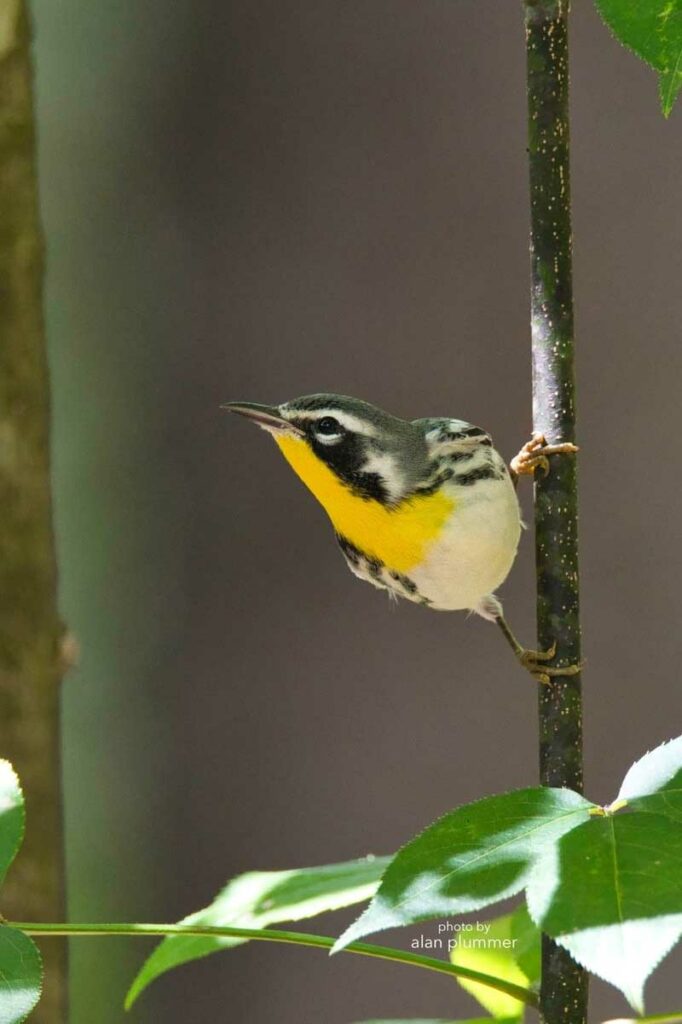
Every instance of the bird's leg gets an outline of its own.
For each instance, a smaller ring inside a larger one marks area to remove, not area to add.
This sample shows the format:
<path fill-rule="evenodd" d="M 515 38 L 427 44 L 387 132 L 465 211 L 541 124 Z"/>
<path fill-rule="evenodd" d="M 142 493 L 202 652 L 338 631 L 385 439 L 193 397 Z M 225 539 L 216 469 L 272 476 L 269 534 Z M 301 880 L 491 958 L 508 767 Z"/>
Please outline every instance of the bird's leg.
<path fill-rule="evenodd" d="M 551 677 L 569 677 L 578 674 L 582 668 L 581 664 L 562 667 L 552 667 L 545 663 L 553 659 L 556 653 L 556 641 L 547 651 L 538 651 L 524 648 L 515 637 L 501 611 L 493 615 L 504 636 L 522 666 L 540 683 L 549 684 Z M 550 467 L 549 456 L 556 454 L 575 453 L 579 450 L 577 446 L 569 442 L 552 445 L 548 445 L 542 433 L 534 432 L 530 440 L 525 443 L 519 452 L 510 462 L 510 474 L 515 488 L 521 475 L 533 475 L 536 469 L 540 469 L 544 476 L 548 474 Z"/>
<path fill-rule="evenodd" d="M 582 664 L 559 667 L 554 667 L 544 664 L 556 655 L 556 642 L 546 651 L 529 650 L 523 647 L 516 638 L 503 615 L 501 613 L 496 615 L 494 620 L 500 628 L 504 636 L 520 663 L 538 683 L 549 684 L 551 677 L 565 677 L 577 675 L 582 670 Z"/>
<path fill-rule="evenodd" d="M 533 475 L 536 469 L 541 469 L 544 476 L 548 474 L 550 466 L 548 456 L 556 454 L 573 453 L 579 451 L 578 447 L 569 442 L 552 445 L 547 444 L 544 437 L 541 433 L 535 432 L 529 441 L 524 444 L 520 451 L 510 462 L 510 471 L 513 482 L 516 486 L 521 475 Z"/>

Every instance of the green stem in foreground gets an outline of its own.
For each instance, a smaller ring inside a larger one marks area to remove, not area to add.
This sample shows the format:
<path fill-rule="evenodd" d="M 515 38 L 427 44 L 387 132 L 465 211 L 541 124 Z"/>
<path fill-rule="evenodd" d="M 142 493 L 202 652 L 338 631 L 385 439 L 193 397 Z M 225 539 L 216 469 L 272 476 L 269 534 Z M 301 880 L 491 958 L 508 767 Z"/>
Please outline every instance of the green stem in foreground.
<path fill-rule="evenodd" d="M 550 444 L 575 441 L 575 406 L 569 141 L 568 0 L 525 0 L 528 107 L 528 141 L 531 212 L 531 303 L 534 429 L 541 432 Z M 555 455 L 547 478 L 537 480 L 535 498 L 538 646 L 544 650 L 557 641 L 557 665 L 579 664 L 581 658 L 577 526 L 577 485 L 575 456 Z M 545 785 L 571 788 L 582 793 L 582 704 L 580 675 L 553 679 L 551 685 L 539 687 L 540 782 Z M 543 935 L 541 1011 L 545 1024 L 585 1024 L 587 1011 L 587 977 L 564 950 Z"/>
<path fill-rule="evenodd" d="M 7 926 L 37 937 L 52 936 L 172 936 L 179 935 L 232 937 L 291 944 L 318 948 L 331 949 L 336 942 L 334 938 L 312 934 L 268 929 L 255 929 L 235 927 L 218 927 L 163 924 L 113 923 L 44 923 L 6 922 Z M 530 1006 L 537 1006 L 537 997 L 534 992 L 490 975 L 411 952 L 359 942 L 354 942 L 342 951 L 406 964 L 474 981 L 511 996 Z"/>

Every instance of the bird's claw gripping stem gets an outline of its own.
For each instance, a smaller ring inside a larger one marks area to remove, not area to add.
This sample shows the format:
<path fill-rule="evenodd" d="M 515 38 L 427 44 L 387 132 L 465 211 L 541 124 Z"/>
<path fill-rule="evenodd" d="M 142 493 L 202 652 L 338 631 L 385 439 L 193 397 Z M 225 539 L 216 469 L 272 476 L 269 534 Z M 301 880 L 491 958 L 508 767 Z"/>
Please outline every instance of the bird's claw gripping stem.
<path fill-rule="evenodd" d="M 579 450 L 577 446 L 569 442 L 552 445 L 548 445 L 543 434 L 535 431 L 529 441 L 525 443 L 517 455 L 511 460 L 510 469 L 512 476 L 516 479 L 522 475 L 533 475 L 538 468 L 547 476 L 550 466 L 548 456 L 556 454 L 566 454 L 575 453 Z"/>
<path fill-rule="evenodd" d="M 526 669 L 537 682 L 546 685 L 550 684 L 552 678 L 574 676 L 580 673 L 583 667 L 582 663 L 567 666 L 557 667 L 546 665 L 556 656 L 556 641 L 545 651 L 525 649 L 517 640 L 502 615 L 497 615 L 496 620 L 521 665 Z M 531 438 L 523 446 L 520 451 L 510 462 L 510 471 L 515 487 L 521 475 L 533 475 L 538 468 L 546 477 L 550 468 L 549 456 L 557 454 L 570 454 L 578 452 L 579 448 L 571 442 L 548 445 L 542 432 L 534 432 Z"/>
<path fill-rule="evenodd" d="M 570 677 L 580 673 L 583 666 L 582 662 L 578 664 L 562 667 L 549 666 L 543 663 L 552 659 L 556 653 L 556 642 L 554 642 L 548 650 L 542 651 L 522 649 L 517 653 L 520 663 L 531 675 L 538 682 L 545 685 L 550 684 L 551 678 L 560 677 Z"/>
<path fill-rule="evenodd" d="M 509 645 L 512 649 L 519 662 L 531 675 L 536 681 L 545 685 L 550 684 L 552 678 L 574 676 L 581 672 L 583 663 L 559 667 L 550 666 L 544 663 L 555 658 L 557 646 L 555 641 L 546 651 L 526 649 L 519 643 L 503 615 L 499 614 L 495 619 Z"/>

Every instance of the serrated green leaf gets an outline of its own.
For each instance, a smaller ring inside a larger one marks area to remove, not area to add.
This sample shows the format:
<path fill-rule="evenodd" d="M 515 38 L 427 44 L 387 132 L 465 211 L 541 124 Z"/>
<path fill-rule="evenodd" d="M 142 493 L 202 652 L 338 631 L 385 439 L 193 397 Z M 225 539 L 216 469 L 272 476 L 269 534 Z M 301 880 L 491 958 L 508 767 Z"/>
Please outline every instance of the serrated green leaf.
<path fill-rule="evenodd" d="M 525 988 L 535 983 L 539 979 L 540 943 L 540 933 L 530 918 L 524 905 L 510 914 L 481 924 L 487 929 L 484 933 L 464 931 L 457 934 L 458 943 L 449 956 L 453 964 L 488 973 Z M 525 1004 L 510 996 L 466 979 L 458 978 L 459 984 L 483 1006 L 495 1020 L 513 1024 L 518 1024 L 524 1020 Z M 530 967 L 530 973 L 526 973 L 521 966 L 521 959 Z"/>
<path fill-rule="evenodd" d="M 354 861 L 320 867 L 268 872 L 250 872 L 233 879 L 209 906 L 183 919 L 182 924 L 263 928 L 272 923 L 299 920 L 368 900 L 375 891 L 390 858 L 369 857 Z M 247 939 L 208 936 L 171 936 L 162 940 L 143 965 L 127 993 L 125 1004 L 128 1009 L 151 981 L 172 968 L 218 951 L 245 943 Z"/>
<path fill-rule="evenodd" d="M 539 984 L 541 976 L 541 934 L 529 914 L 525 904 L 518 908 L 512 915 L 512 938 L 516 941 L 512 951 L 516 961 L 528 980 L 529 985 L 533 987 Z"/>
<path fill-rule="evenodd" d="M 682 828 L 675 820 L 649 813 L 637 812 L 594 818 L 564 836 L 537 861 L 526 890 L 530 915 L 539 927 L 567 949 L 577 962 L 620 989 L 637 1012 L 643 1013 L 643 987 L 649 975 L 682 935 Z"/>
<path fill-rule="evenodd" d="M 6 926 L 0 926 L 0 1024 L 21 1024 L 39 1001 L 42 985 L 42 964 L 39 952 L 31 938 L 20 931 Z"/>
<path fill-rule="evenodd" d="M 0 883 L 1 883 L 21 844 L 24 832 L 24 803 L 23 794 L 16 774 L 10 763 L 4 759 L 0 759 Z"/>
<path fill-rule="evenodd" d="M 682 737 L 678 737 L 650 751 L 631 766 L 624 779 L 615 804 L 624 799 L 632 809 L 662 814 L 682 821 Z"/>
<path fill-rule="evenodd" d="M 487 798 L 459 808 L 443 817 L 402 848 L 388 866 L 376 896 L 363 915 L 346 930 L 334 947 L 334 953 L 365 935 L 393 927 L 408 925 L 432 918 L 442 918 L 477 910 L 515 894 L 524 888 L 534 862 L 545 846 L 586 820 L 594 805 L 570 790 L 534 787 Z"/>
<path fill-rule="evenodd" d="M 630 0 L 596 0 L 596 5 L 601 15 L 618 40 L 625 46 L 633 51 L 659 73 L 659 92 L 663 114 L 670 115 L 676 96 L 682 87 L 682 0 L 647 0 L 641 3 Z"/>

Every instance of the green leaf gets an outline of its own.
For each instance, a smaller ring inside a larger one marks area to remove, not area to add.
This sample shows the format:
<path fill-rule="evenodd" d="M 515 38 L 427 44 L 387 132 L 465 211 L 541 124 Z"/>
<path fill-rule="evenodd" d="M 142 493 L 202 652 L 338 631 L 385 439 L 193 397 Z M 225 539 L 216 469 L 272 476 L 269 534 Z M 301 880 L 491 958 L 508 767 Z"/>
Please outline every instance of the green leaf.
<path fill-rule="evenodd" d="M 620 43 L 633 51 L 658 72 L 661 106 L 666 118 L 670 114 L 676 97 L 682 85 L 682 0 L 606 0 L 596 0 L 597 9 Z"/>
<path fill-rule="evenodd" d="M 455 940 L 457 944 L 451 953 L 450 958 L 453 964 L 488 973 L 525 988 L 539 980 L 540 966 L 540 933 L 530 918 L 524 905 L 513 913 L 490 921 L 477 923 L 474 931 L 460 931 Z M 470 994 L 498 1021 L 519 1023 L 524 1020 L 524 1004 L 509 995 L 471 981 L 459 978 L 459 984 Z M 529 973 L 523 970 L 521 960 L 529 967 Z M 481 927 L 486 928 L 485 932 L 480 932 Z"/>
<path fill-rule="evenodd" d="M 682 736 L 661 745 L 645 755 L 630 768 L 625 777 L 615 803 L 625 800 L 632 809 L 663 814 L 682 822 Z"/>
<path fill-rule="evenodd" d="M 450 1021 L 442 1019 L 386 1019 L 358 1022 L 358 1024 L 490 1024 L 491 1017 L 480 1018 L 455 1021 Z M 515 1024 L 511 1021 L 509 1022 L 504 1022 L 504 1024 Z"/>
<path fill-rule="evenodd" d="M 39 952 L 31 938 L 20 931 L 6 926 L 0 926 L 0 1024 L 21 1024 L 39 1001 L 42 985 L 42 964 Z"/>
<path fill-rule="evenodd" d="M 594 818 L 563 837 L 538 861 L 526 890 L 530 915 L 539 927 L 567 949 L 577 962 L 620 989 L 637 1012 L 643 1013 L 643 987 L 648 976 L 682 935 L 682 826 L 663 815 L 635 812 Z"/>
<path fill-rule="evenodd" d="M 321 867 L 269 872 L 250 872 L 234 878 L 219 894 L 211 905 L 183 919 L 182 924 L 263 928 L 270 923 L 299 920 L 364 901 L 374 893 L 390 858 L 369 857 L 354 861 Z M 239 945 L 249 940 L 240 938 L 189 936 L 172 936 L 164 939 L 146 960 L 127 993 L 125 1005 L 129 1008 L 151 981 L 172 968 L 221 950 Z"/>
<path fill-rule="evenodd" d="M 679 55 L 677 61 L 674 67 L 661 72 L 659 76 L 659 96 L 662 110 L 665 116 L 669 117 L 680 89 L 682 88 L 682 66 Z"/>
<path fill-rule="evenodd" d="M 538 986 L 541 978 L 541 934 L 529 914 L 525 903 L 513 913 L 511 918 L 512 930 L 512 937 L 515 941 L 513 952 L 514 958 L 527 979 L 531 987 Z"/>
<path fill-rule="evenodd" d="M 534 787 L 487 798 L 459 808 L 443 817 L 402 848 L 389 865 L 376 896 L 363 915 L 346 930 L 334 947 L 334 953 L 365 935 L 392 927 L 410 925 L 424 920 L 474 911 L 516 894 L 524 888 L 535 860 L 547 845 L 586 820 L 594 805 L 570 790 Z"/>
<path fill-rule="evenodd" d="M 22 791 L 16 774 L 8 761 L 0 758 L 0 883 L 1 883 L 20 846 L 24 832 L 24 803 Z"/>

